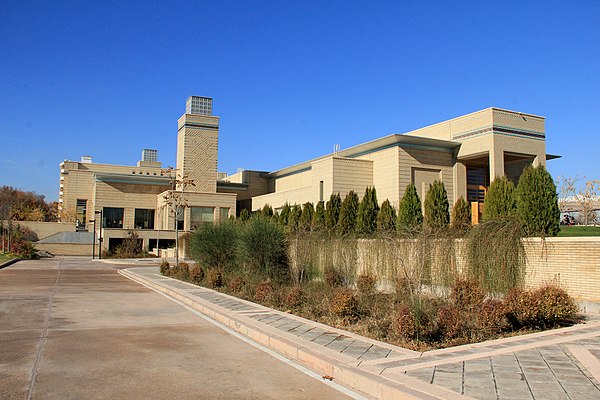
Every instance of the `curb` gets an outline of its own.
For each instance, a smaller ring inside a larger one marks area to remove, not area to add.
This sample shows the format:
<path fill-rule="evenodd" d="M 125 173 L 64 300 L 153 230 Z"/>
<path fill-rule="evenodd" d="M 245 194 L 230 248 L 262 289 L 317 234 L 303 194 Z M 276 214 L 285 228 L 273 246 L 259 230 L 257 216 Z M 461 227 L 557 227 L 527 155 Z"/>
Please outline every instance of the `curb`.
<path fill-rule="evenodd" d="M 21 258 L 15 258 L 10 260 L 9 260 L 1 264 L 0 265 L 0 269 L 2 269 L 11 265 L 21 260 Z"/>
<path fill-rule="evenodd" d="M 293 336 L 284 332 L 266 329 L 250 318 L 242 315 L 235 315 L 227 309 L 195 297 L 171 287 L 166 287 L 150 279 L 145 278 L 129 270 L 118 270 L 118 273 L 153 290 L 163 293 L 254 341 L 300 364 L 321 374 L 334 377 L 336 382 L 377 399 L 429 399 L 468 400 L 472 398 L 457 393 L 444 388 L 425 383 L 405 375 L 396 375 L 393 380 L 379 375 L 382 370 L 366 365 L 360 366 L 362 362 L 343 354 L 320 348 L 309 342 L 302 344 Z M 311 324 L 315 321 L 304 320 Z"/>

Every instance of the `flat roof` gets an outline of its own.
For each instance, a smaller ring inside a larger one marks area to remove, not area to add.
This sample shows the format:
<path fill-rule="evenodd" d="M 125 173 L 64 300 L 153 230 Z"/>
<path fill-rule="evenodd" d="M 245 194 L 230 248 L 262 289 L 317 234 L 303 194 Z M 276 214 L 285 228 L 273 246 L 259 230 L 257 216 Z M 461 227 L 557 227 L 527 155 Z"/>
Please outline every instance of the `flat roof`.
<path fill-rule="evenodd" d="M 386 148 L 397 146 L 436 148 L 446 150 L 452 150 L 460 146 L 462 142 L 442 140 L 401 134 L 393 134 L 361 144 L 339 151 L 336 153 L 332 153 L 272 172 L 267 175 L 270 179 L 291 174 L 310 168 L 312 163 L 318 161 L 331 157 L 352 158 Z"/>

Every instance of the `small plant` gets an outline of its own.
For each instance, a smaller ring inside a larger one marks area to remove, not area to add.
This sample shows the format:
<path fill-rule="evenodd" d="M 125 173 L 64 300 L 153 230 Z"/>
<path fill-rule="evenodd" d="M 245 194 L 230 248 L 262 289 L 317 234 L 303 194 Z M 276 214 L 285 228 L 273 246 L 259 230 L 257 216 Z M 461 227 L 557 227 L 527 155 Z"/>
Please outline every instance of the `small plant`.
<path fill-rule="evenodd" d="M 245 280 L 241 277 L 239 276 L 235 276 L 228 281 L 227 286 L 228 290 L 234 293 L 238 293 L 242 292 L 242 291 L 246 285 L 246 284 Z"/>
<path fill-rule="evenodd" d="M 344 286 L 345 280 L 343 274 L 337 268 L 327 266 L 324 271 L 324 278 L 325 282 L 329 287 L 333 288 L 340 287 Z"/>
<path fill-rule="evenodd" d="M 180 263 L 173 267 L 171 271 L 171 276 L 184 281 L 188 281 L 189 279 L 189 264 L 185 262 L 180 262 Z"/>
<path fill-rule="evenodd" d="M 305 297 L 304 293 L 300 287 L 294 285 L 287 293 L 284 298 L 284 302 L 286 306 L 295 309 L 300 307 L 305 301 Z"/>
<path fill-rule="evenodd" d="M 169 276 L 170 272 L 170 265 L 168 261 L 164 260 L 163 260 L 160 265 L 160 273 L 163 275 Z"/>
<path fill-rule="evenodd" d="M 505 312 L 502 301 L 495 299 L 487 299 L 482 304 L 478 311 L 477 320 L 480 329 L 489 332 L 495 332 L 504 328 L 507 323 Z"/>
<path fill-rule="evenodd" d="M 415 321 L 409 306 L 405 304 L 401 304 L 397 309 L 395 313 L 394 323 L 394 327 L 397 333 L 402 337 L 407 340 L 411 340 L 415 336 L 416 330 L 416 326 Z"/>
<path fill-rule="evenodd" d="M 450 297 L 453 304 L 460 309 L 467 311 L 471 311 L 480 305 L 483 301 L 485 297 L 485 293 L 477 281 L 472 279 L 457 279 L 452 288 Z"/>
<path fill-rule="evenodd" d="M 361 295 L 365 296 L 369 296 L 375 293 L 376 285 L 376 279 L 373 275 L 369 274 L 362 274 L 358 276 L 356 284 L 358 290 Z"/>
<path fill-rule="evenodd" d="M 356 322 L 359 318 L 359 314 L 358 303 L 352 291 L 346 288 L 339 288 L 335 290 L 331 306 L 331 312 L 342 319 L 346 322 Z"/>
<path fill-rule="evenodd" d="M 201 284 L 204 279 L 205 273 L 203 269 L 203 268 L 198 265 L 194 265 L 194 266 L 189 267 L 189 280 L 193 283 L 199 285 Z"/>
<path fill-rule="evenodd" d="M 465 321 L 464 315 L 456 305 L 447 305 L 439 308 L 437 315 L 437 321 L 438 327 L 444 339 L 454 339 L 463 334 Z"/>
<path fill-rule="evenodd" d="M 269 302 L 273 300 L 274 294 L 274 288 L 270 280 L 261 282 L 256 286 L 254 296 L 254 300 L 258 302 Z"/>
<path fill-rule="evenodd" d="M 557 325 L 564 320 L 575 318 L 579 310 L 578 306 L 572 297 L 567 294 L 564 290 L 554 285 L 547 284 L 534 290 L 532 294 L 532 301 L 538 305 L 537 309 L 538 313 L 537 317 L 538 323 L 544 327 Z"/>
<path fill-rule="evenodd" d="M 218 288 L 223 286 L 223 280 L 222 273 L 216 268 L 212 268 L 207 271 L 206 276 L 206 281 L 209 286 L 210 287 L 214 288 Z"/>

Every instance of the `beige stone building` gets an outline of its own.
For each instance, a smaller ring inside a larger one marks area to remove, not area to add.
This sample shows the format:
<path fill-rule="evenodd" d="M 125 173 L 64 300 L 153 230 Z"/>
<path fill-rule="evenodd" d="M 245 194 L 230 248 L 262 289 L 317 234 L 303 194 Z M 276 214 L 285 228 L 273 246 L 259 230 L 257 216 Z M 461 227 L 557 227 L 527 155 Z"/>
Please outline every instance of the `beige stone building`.
<path fill-rule="evenodd" d="M 191 96 L 186 102 L 186 112 L 178 121 L 176 170 L 163 169 L 155 150 L 144 150 L 141 161 L 134 166 L 111 165 L 93 163 L 90 157 L 82 157 L 81 161 L 64 161 L 61 166 L 59 203 L 64 214 L 79 222 L 79 229 L 92 231 L 94 218 L 98 221 L 97 230 L 102 229 L 105 249 L 114 247 L 132 230 L 137 232 L 147 248 L 169 245 L 175 237 L 175 228 L 182 232 L 191 231 L 198 223 L 219 221 L 235 215 L 243 208 L 256 211 L 268 203 L 276 210 L 286 204 L 326 201 L 332 193 L 339 193 L 343 198 L 351 189 L 361 196 L 368 186 L 376 187 L 379 202 L 389 199 L 396 207 L 408 183 L 415 184 L 422 200 L 432 181 L 441 180 L 445 184 L 451 205 L 461 196 L 472 203 L 474 221 L 478 219 L 486 190 L 494 177 L 505 175 L 516 183 L 524 167 L 530 164 L 544 164 L 549 159 L 557 156 L 546 155 L 544 117 L 495 108 L 489 108 L 403 134 L 393 134 L 272 172 L 243 170 L 231 175 L 217 172 L 219 117 L 212 116 L 212 98 Z M 174 208 L 168 198 L 184 199 L 181 213 L 175 218 Z M 173 184 L 174 175 L 181 180 L 192 180 L 194 185 Z"/>
<path fill-rule="evenodd" d="M 461 196 L 473 204 L 474 219 L 477 220 L 486 190 L 494 177 L 505 175 L 516 183 L 524 167 L 530 164 L 545 165 L 547 159 L 557 156 L 546 155 L 544 117 L 495 108 L 489 108 L 403 134 L 394 134 L 279 170 L 267 173 L 245 171 L 221 179 L 233 183 L 248 183 L 248 190 L 260 186 L 265 192 L 251 197 L 252 209 L 257 210 L 268 204 L 277 209 L 286 204 L 326 201 L 332 193 L 339 193 L 343 198 L 351 189 L 361 196 L 367 186 L 375 186 L 380 203 L 387 198 L 396 207 L 408 183 L 415 184 L 422 200 L 430 184 L 437 179 L 445 183 L 451 205 Z"/>
<path fill-rule="evenodd" d="M 66 160 L 60 164 L 60 178 L 59 209 L 65 222 L 74 222 L 80 231 L 91 231 L 95 228 L 98 237 L 103 236 L 103 249 L 113 249 L 133 230 L 141 238 L 146 249 L 169 246 L 174 242 L 176 229 L 183 233 L 191 230 L 199 223 L 216 221 L 236 215 L 236 194 L 217 193 L 217 166 L 219 117 L 212 116 L 212 98 L 189 96 L 186 105 L 186 113 L 178 120 L 177 151 L 177 164 L 174 170 L 162 168 L 162 164 L 158 162 L 156 150 L 146 149 L 142 151 L 142 159 L 134 166 L 114 165 L 93 163 L 91 157 L 85 155 L 79 162 Z M 181 181 L 188 181 L 187 185 Z"/>

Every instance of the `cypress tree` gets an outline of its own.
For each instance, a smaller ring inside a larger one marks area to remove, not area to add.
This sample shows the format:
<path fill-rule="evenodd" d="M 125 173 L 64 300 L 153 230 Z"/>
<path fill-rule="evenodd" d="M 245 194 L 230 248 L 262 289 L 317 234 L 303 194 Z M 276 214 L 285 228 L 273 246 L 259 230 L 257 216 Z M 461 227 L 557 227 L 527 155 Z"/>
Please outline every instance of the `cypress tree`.
<path fill-rule="evenodd" d="M 325 202 L 322 201 L 318 202 L 313 215 L 312 224 L 312 230 L 322 230 L 325 226 L 325 208 L 324 203 Z"/>
<path fill-rule="evenodd" d="M 245 221 L 249 220 L 251 216 L 249 210 L 245 208 L 240 211 L 240 219 L 241 221 Z"/>
<path fill-rule="evenodd" d="M 273 216 L 273 211 L 272 207 L 268 204 L 265 204 L 262 209 L 261 211 L 261 215 L 265 217 L 269 218 Z"/>
<path fill-rule="evenodd" d="M 505 176 L 494 178 L 490 185 L 485 196 L 483 215 L 483 221 L 487 221 L 506 217 L 516 214 L 516 197 L 514 184 Z"/>
<path fill-rule="evenodd" d="M 354 191 L 350 191 L 346 196 L 343 201 L 341 205 L 337 227 L 340 233 L 347 234 L 354 231 L 356 226 L 357 218 L 357 214 L 359 203 L 358 196 Z"/>
<path fill-rule="evenodd" d="M 330 198 L 326 205 L 325 215 L 326 227 L 329 229 L 333 229 L 337 226 L 342 202 L 339 193 L 334 193 L 336 194 L 331 194 Z"/>
<path fill-rule="evenodd" d="M 312 203 L 310 202 L 306 202 L 308 203 L 304 203 L 298 226 L 300 230 L 310 230 L 313 216 L 314 212 L 314 207 Z"/>
<path fill-rule="evenodd" d="M 447 227 L 449 223 L 449 206 L 446 189 L 443 182 L 436 180 L 430 186 L 425 198 L 424 205 L 425 212 L 424 215 L 424 224 L 433 229 L 442 229 Z"/>
<path fill-rule="evenodd" d="M 516 191 L 517 210 L 517 214 L 525 230 L 528 235 L 554 236 L 559 232 L 560 215 L 556 187 L 551 176 L 543 166 L 534 167 L 529 165 L 523 172 L 519 180 Z"/>
<path fill-rule="evenodd" d="M 463 231 L 468 229 L 471 225 L 471 208 L 468 202 L 461 196 L 454 205 L 452 215 L 452 220 L 451 225 L 454 229 Z"/>
<path fill-rule="evenodd" d="M 394 208 L 391 204 L 387 198 L 382 204 L 380 211 L 377 218 L 377 230 L 383 233 L 387 233 L 395 231 L 396 227 L 396 212 Z"/>
<path fill-rule="evenodd" d="M 356 229 L 357 233 L 362 234 L 373 234 L 377 228 L 377 217 L 379 213 L 379 207 L 376 194 L 376 189 L 373 187 L 367 187 L 358 209 Z"/>
<path fill-rule="evenodd" d="M 286 202 L 283 206 L 279 214 L 278 222 L 281 226 L 286 227 L 288 224 L 288 220 L 290 212 L 290 207 L 288 203 Z"/>
<path fill-rule="evenodd" d="M 288 222 L 287 227 L 292 231 L 296 231 L 298 228 L 299 222 L 301 217 L 302 211 L 299 205 L 295 204 L 291 207 L 288 217 Z"/>
<path fill-rule="evenodd" d="M 406 229 L 411 230 L 420 228 L 423 222 L 423 218 L 420 200 L 415 187 L 411 182 L 406 188 L 403 196 L 399 203 L 397 227 L 399 229 Z"/>

